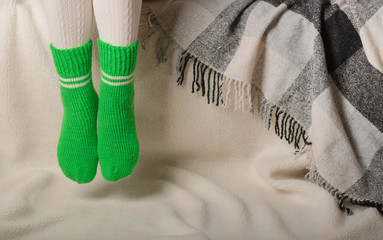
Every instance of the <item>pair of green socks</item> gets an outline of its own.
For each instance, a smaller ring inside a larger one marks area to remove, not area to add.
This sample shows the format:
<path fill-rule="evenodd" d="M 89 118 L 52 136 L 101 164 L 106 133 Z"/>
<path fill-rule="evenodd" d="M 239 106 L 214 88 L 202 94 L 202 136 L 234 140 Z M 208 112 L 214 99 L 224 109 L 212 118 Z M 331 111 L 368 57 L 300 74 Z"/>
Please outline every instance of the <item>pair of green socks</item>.
<path fill-rule="evenodd" d="M 61 130 L 57 148 L 57 154 L 59 165 L 65 175 L 78 183 L 87 183 L 92 181 L 96 174 L 99 160 L 103 177 L 109 181 L 117 181 L 131 174 L 138 161 L 139 155 L 139 145 L 136 131 L 134 111 L 134 73 L 138 51 L 139 41 L 127 46 L 115 46 L 98 39 L 101 74 L 99 97 L 95 91 L 92 82 L 91 70 L 92 62 L 92 41 L 77 47 L 66 49 L 59 49 L 50 44 L 54 63 L 59 77 L 60 91 L 64 112 Z M 98 135 L 97 132 L 97 114 L 98 116 Z"/>

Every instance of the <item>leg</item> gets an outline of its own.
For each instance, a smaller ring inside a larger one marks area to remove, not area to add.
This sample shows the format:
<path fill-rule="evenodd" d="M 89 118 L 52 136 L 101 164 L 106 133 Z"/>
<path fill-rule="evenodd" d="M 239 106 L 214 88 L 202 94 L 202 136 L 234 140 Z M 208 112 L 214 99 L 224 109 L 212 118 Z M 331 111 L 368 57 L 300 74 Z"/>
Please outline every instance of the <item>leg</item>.
<path fill-rule="evenodd" d="M 91 0 L 44 0 L 43 2 L 52 43 L 50 46 L 60 85 L 60 92 L 64 111 L 61 130 L 57 148 L 57 154 L 59 165 L 66 176 L 71 179 L 79 183 L 86 183 L 92 181 L 96 174 L 98 161 L 97 154 L 97 119 L 98 97 L 95 91 L 91 80 L 92 48 L 92 43 L 90 39 L 92 16 L 92 4 Z"/>
<path fill-rule="evenodd" d="M 138 29 L 140 17 L 141 12 L 142 0 L 93 0 L 94 12 L 98 30 L 100 39 L 112 45 L 119 46 L 126 46 L 136 42 L 138 33 Z"/>
<path fill-rule="evenodd" d="M 92 16 L 93 11 L 91 0 L 43 0 L 43 5 L 48 26 L 48 28 L 52 44 L 57 48 L 62 49 L 71 48 L 79 46 L 89 42 L 91 38 Z"/>
<path fill-rule="evenodd" d="M 102 174 L 106 180 L 112 181 L 116 181 L 130 175 L 138 162 L 139 154 L 139 144 L 136 131 L 134 111 L 134 73 L 139 43 L 137 39 L 139 21 L 141 10 L 142 0 L 93 0 L 95 16 L 100 37 L 98 40 L 100 58 L 101 72 L 99 111 L 99 122 L 98 153 Z"/>

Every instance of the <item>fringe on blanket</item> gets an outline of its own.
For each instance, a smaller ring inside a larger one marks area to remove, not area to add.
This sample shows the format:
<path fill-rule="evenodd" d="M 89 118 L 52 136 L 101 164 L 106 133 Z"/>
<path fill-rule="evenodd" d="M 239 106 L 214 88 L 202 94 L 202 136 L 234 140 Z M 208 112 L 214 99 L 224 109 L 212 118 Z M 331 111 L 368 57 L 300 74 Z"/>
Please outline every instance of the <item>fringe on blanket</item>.
<path fill-rule="evenodd" d="M 278 106 L 271 103 L 264 97 L 260 89 L 254 85 L 240 81 L 233 80 L 216 71 L 203 63 L 186 51 L 183 51 L 179 60 L 179 64 L 177 68 L 179 75 L 177 81 L 178 85 L 182 85 L 184 81 L 184 75 L 186 70 L 189 65 L 193 64 L 193 80 L 191 86 L 191 93 L 201 92 L 202 96 L 207 98 L 207 103 L 225 107 L 234 107 L 235 110 L 241 110 L 244 112 L 254 113 L 254 101 L 257 97 L 257 109 L 265 123 L 265 127 L 270 130 L 272 121 L 274 119 L 274 130 L 276 135 L 285 140 L 290 144 L 294 143 L 294 147 L 298 153 L 305 145 L 312 145 L 308 140 L 306 132 L 301 124 L 292 116 Z M 303 140 L 303 147 L 299 146 Z"/>
<path fill-rule="evenodd" d="M 235 80 L 227 77 L 202 62 L 186 50 L 182 50 L 182 48 L 164 32 L 154 14 L 148 6 L 143 6 L 142 13 L 146 18 L 146 23 L 149 27 L 149 31 L 145 37 L 141 40 L 141 45 L 144 50 L 146 41 L 159 32 L 155 47 L 158 65 L 165 62 L 172 57 L 176 49 L 181 49 L 181 53 L 178 59 L 177 70 L 178 74 L 177 85 L 183 85 L 187 68 L 191 65 L 193 66 L 193 80 L 191 84 L 191 93 L 201 92 L 201 95 L 207 99 L 207 104 L 213 104 L 217 106 L 231 107 L 235 110 L 240 110 L 254 114 L 254 106 L 257 106 L 257 110 L 264 122 L 265 126 L 268 130 L 273 129 L 276 135 L 294 146 L 295 151 L 294 155 L 305 152 L 307 152 L 308 163 L 306 167 L 308 171 L 304 179 L 317 184 L 325 189 L 334 196 L 340 209 L 348 215 L 353 214 L 352 210 L 344 205 L 346 200 L 355 205 L 374 207 L 383 215 L 383 205 L 377 202 L 367 200 L 357 199 L 345 194 L 327 182 L 317 171 L 312 155 L 312 144 L 309 139 L 306 129 L 290 114 L 284 109 L 268 101 L 264 96 L 261 90 L 253 84 Z"/>

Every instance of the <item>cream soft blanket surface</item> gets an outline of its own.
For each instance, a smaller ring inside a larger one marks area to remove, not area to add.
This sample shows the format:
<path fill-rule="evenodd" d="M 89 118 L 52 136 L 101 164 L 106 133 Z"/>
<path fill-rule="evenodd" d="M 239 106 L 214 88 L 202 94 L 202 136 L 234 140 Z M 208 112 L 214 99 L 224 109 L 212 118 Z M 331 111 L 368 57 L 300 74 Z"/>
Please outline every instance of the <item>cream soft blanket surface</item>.
<path fill-rule="evenodd" d="M 353 207 L 354 215 L 347 216 L 338 210 L 338 205 L 328 193 L 316 185 L 302 179 L 306 173 L 307 155 L 303 154 L 294 159 L 292 147 L 266 130 L 258 115 L 238 114 L 205 103 L 205 99 L 189 92 L 190 87 L 177 87 L 174 80 L 177 76 L 174 70 L 176 59 L 170 59 L 167 64 L 156 65 L 154 37 L 146 42 L 146 50 L 140 49 L 136 77 L 136 117 L 141 150 L 140 161 L 133 175 L 114 184 L 104 181 L 99 173 L 91 184 L 79 185 L 65 178 L 57 164 L 56 147 L 60 129 L 62 110 L 59 94 L 59 87 L 49 49 L 49 38 L 41 4 L 38 0 L 12 0 L 0 2 L 0 228 L 0 239 L 231 239 L 378 239 L 383 233 L 383 220 L 377 211 L 371 208 Z M 99 66 L 96 47 L 94 49 L 93 77 L 97 89 L 99 81 Z M 139 38 L 144 38 L 149 30 L 144 13 Z M 191 84 L 191 69 L 186 72 L 185 84 Z M 94 30 L 93 41 L 98 36 Z"/>

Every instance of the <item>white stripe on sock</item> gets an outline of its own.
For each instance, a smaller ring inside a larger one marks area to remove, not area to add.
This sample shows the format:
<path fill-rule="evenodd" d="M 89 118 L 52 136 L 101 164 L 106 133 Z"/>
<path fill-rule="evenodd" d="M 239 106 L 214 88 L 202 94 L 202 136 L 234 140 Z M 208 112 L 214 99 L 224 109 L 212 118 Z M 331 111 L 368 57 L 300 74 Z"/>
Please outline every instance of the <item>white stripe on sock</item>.
<path fill-rule="evenodd" d="M 113 76 L 109 75 L 102 71 L 101 71 L 104 76 L 111 79 L 116 80 L 118 80 L 130 78 L 133 76 L 134 72 L 127 76 Z"/>
<path fill-rule="evenodd" d="M 82 83 L 76 84 L 65 84 L 59 81 L 60 85 L 66 88 L 76 88 L 84 86 L 90 82 L 92 80 L 90 79 Z"/>
<path fill-rule="evenodd" d="M 131 83 L 134 79 L 134 77 L 133 77 L 127 81 L 121 82 L 112 82 L 108 81 L 103 77 L 101 75 L 101 80 L 105 83 L 112 86 L 116 86 L 125 85 Z"/>
<path fill-rule="evenodd" d="M 59 79 L 64 82 L 74 82 L 83 80 L 90 76 L 91 72 L 90 71 L 87 75 L 75 78 L 64 78 L 59 76 Z"/>

